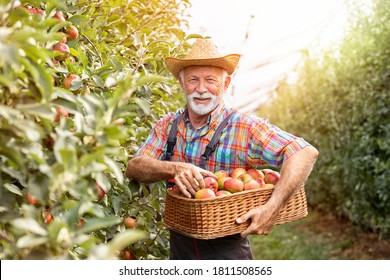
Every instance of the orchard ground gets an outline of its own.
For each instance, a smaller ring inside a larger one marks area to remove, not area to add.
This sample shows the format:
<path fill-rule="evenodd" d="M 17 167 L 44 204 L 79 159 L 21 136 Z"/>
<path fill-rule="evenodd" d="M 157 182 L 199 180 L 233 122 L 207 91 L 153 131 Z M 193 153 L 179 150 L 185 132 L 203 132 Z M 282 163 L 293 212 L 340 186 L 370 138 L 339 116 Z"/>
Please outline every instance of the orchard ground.
<path fill-rule="evenodd" d="M 390 259 L 390 240 L 379 240 L 378 235 L 370 232 L 365 232 L 352 224 L 348 220 L 340 218 L 330 214 L 325 214 L 309 208 L 309 215 L 305 218 L 291 223 L 275 226 L 268 236 L 251 236 L 250 238 L 255 259 L 296 260 L 377 260 Z"/>

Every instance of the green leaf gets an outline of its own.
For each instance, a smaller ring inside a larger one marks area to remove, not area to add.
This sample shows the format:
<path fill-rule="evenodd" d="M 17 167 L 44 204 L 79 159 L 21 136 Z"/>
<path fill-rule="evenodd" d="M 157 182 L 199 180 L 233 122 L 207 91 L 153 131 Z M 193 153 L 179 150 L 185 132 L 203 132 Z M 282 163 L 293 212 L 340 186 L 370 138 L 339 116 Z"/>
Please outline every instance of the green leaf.
<path fill-rule="evenodd" d="M 198 34 L 190 34 L 185 37 L 185 41 L 192 39 L 202 39 L 203 37 L 202 35 Z"/>
<path fill-rule="evenodd" d="M 51 76 L 47 73 L 43 67 L 33 61 L 30 60 L 30 62 L 25 64 L 26 67 L 34 78 L 34 81 L 38 89 L 40 90 L 41 96 L 44 102 L 46 102 L 50 101 L 52 92 L 53 92 L 53 86 L 51 82 Z"/>
<path fill-rule="evenodd" d="M 15 228 L 28 232 L 37 234 L 43 236 L 47 236 L 48 234 L 48 232 L 42 227 L 39 224 L 35 219 L 29 218 L 18 218 L 11 221 L 11 223 Z"/>
<path fill-rule="evenodd" d="M 103 88 L 104 86 L 104 82 L 102 78 L 98 76 L 94 75 L 95 76 L 92 76 L 93 81 L 97 84 L 96 85 Z"/>
<path fill-rule="evenodd" d="M 16 185 L 8 183 L 5 183 L 3 186 L 9 191 L 20 196 L 24 196 L 23 195 L 21 191 Z"/>
<path fill-rule="evenodd" d="M 130 200 L 132 200 L 132 194 L 130 189 L 129 186 L 128 186 L 125 184 L 119 184 L 119 186 L 123 191 L 129 199 Z"/>
<path fill-rule="evenodd" d="M 110 250 L 112 254 L 125 248 L 131 244 L 132 244 L 147 237 L 147 235 L 144 231 L 138 230 L 127 230 L 122 232 L 121 232 L 114 237 L 109 243 Z"/>
<path fill-rule="evenodd" d="M 65 169 L 70 170 L 74 170 L 77 165 L 77 157 L 76 152 L 73 147 L 71 149 L 63 147 L 64 146 L 59 146 L 60 141 L 55 142 L 55 151 L 56 157 L 58 161 L 59 162 L 64 165 Z"/>
<path fill-rule="evenodd" d="M 136 83 L 137 87 L 142 87 L 140 86 L 146 85 L 150 83 L 156 83 L 163 82 L 167 80 L 165 77 L 156 75 L 147 75 L 149 76 L 144 76 L 138 79 L 137 79 Z"/>
<path fill-rule="evenodd" d="M 17 247 L 22 249 L 25 248 L 31 248 L 36 247 L 40 245 L 42 245 L 48 242 L 48 238 L 46 237 L 40 237 L 29 235 L 25 235 L 17 240 L 17 244 L 16 242 Z"/>
<path fill-rule="evenodd" d="M 134 101 L 146 115 L 150 115 L 151 111 L 150 110 L 150 106 L 148 102 L 146 100 L 138 98 L 133 98 Z"/>
<path fill-rule="evenodd" d="M 122 36 L 126 36 L 128 32 L 128 25 L 124 22 L 122 22 L 117 25 L 119 31 Z"/>
<path fill-rule="evenodd" d="M 119 184 L 123 184 L 124 177 L 123 176 L 123 172 L 121 170 L 113 160 L 106 156 L 104 156 L 104 162 L 109 166 L 117 180 Z"/>
<path fill-rule="evenodd" d="M 80 25 L 82 27 L 86 25 L 90 20 L 87 16 L 81 15 L 73 15 L 75 16 L 71 16 L 68 20 L 74 25 Z"/>
<path fill-rule="evenodd" d="M 15 169 L 19 170 L 23 173 L 26 173 L 27 171 L 26 167 L 23 160 L 22 154 L 19 150 L 15 149 L 10 149 L 12 148 L 6 147 L 10 144 L 12 144 L 12 142 L 8 141 L 8 143 L 4 142 L 3 139 L 0 138 L 0 154 L 1 154 L 7 157 L 10 161 L 14 162 L 17 166 Z"/>
<path fill-rule="evenodd" d="M 91 232 L 119 224 L 122 220 L 123 219 L 113 216 L 106 216 L 108 217 L 98 218 L 93 218 L 88 220 L 81 228 L 76 231 L 79 233 L 87 233 Z"/>
<path fill-rule="evenodd" d="M 44 118 L 49 119 L 53 119 L 54 115 L 54 114 L 47 105 L 43 104 L 34 103 L 30 104 L 19 104 L 16 106 L 16 110 L 17 109 L 25 113 L 26 113 Z"/>
<path fill-rule="evenodd" d="M 83 65 L 83 67 L 87 67 L 88 65 L 88 58 L 85 52 L 80 48 L 77 49 L 78 52 L 78 56 L 80 59 Z"/>
<path fill-rule="evenodd" d="M 120 128 L 121 127 L 114 126 L 104 127 L 104 132 L 107 137 L 111 139 L 123 139 L 125 136 Z"/>

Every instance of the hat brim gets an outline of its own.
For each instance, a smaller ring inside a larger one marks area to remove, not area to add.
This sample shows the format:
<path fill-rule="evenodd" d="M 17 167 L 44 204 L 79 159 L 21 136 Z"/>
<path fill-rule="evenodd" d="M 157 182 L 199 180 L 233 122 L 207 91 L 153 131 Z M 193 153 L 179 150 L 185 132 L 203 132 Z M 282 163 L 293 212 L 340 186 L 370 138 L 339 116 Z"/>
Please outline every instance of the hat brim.
<path fill-rule="evenodd" d="M 190 66 L 198 65 L 199 66 L 205 65 L 206 66 L 213 66 L 222 68 L 226 70 L 229 75 L 230 75 L 234 72 L 236 68 L 240 58 L 240 54 L 231 54 L 221 57 L 214 58 L 198 59 L 182 59 L 171 57 L 166 58 L 165 62 L 168 69 L 176 78 L 179 78 L 180 71 L 184 68 Z"/>

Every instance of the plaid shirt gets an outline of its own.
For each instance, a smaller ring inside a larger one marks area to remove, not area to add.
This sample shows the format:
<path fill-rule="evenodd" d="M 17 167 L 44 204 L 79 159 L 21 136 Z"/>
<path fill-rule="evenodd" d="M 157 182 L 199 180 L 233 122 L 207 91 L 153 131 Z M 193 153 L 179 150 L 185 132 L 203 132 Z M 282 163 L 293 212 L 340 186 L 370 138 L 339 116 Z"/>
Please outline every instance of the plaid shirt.
<path fill-rule="evenodd" d="M 275 126 L 270 124 L 267 119 L 259 118 L 254 115 L 236 112 L 222 132 L 219 142 L 216 149 L 210 156 L 205 168 L 213 173 L 222 169 L 231 173 L 234 168 L 241 167 L 247 169 L 253 167 L 269 164 L 280 167 L 286 159 L 297 151 L 311 144 L 304 140 L 286 132 Z M 192 163 L 199 166 L 201 156 L 212 137 L 219 124 L 233 109 L 220 104 L 211 114 L 206 125 L 197 129 L 192 126 L 184 109 L 180 109 L 175 113 L 167 114 L 154 125 L 146 140 L 135 155 L 145 155 L 160 159 L 164 157 L 168 135 L 174 119 L 184 112 L 184 117 L 179 123 L 176 143 L 171 161 Z"/>

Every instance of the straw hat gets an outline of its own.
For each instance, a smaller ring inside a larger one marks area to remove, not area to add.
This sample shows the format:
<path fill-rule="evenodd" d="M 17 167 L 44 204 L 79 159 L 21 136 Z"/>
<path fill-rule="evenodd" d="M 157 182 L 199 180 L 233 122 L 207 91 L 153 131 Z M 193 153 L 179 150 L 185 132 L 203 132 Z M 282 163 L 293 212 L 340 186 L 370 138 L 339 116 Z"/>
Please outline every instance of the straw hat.
<path fill-rule="evenodd" d="M 168 68 L 177 79 L 181 70 L 186 67 L 194 65 L 204 65 L 220 67 L 226 70 L 229 75 L 233 73 L 238 63 L 240 58 L 240 54 L 231 54 L 224 56 L 220 54 L 216 45 L 209 39 L 198 39 L 193 46 L 184 59 L 181 59 L 173 57 L 168 57 L 165 62 Z"/>

